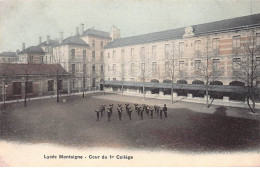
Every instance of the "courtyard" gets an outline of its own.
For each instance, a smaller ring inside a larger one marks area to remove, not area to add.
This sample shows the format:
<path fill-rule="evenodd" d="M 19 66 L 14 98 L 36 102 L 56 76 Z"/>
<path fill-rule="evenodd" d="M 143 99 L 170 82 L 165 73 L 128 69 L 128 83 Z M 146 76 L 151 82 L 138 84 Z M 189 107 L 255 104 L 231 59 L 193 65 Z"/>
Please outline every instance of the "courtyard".
<path fill-rule="evenodd" d="M 87 94 L 84 99 L 79 95 L 70 96 L 61 98 L 61 102 L 57 103 L 55 98 L 39 100 L 28 101 L 28 107 L 23 107 L 23 103 L 8 104 L 6 112 L 1 115 L 1 131 L 0 136 L 3 141 L 13 141 L 21 143 L 30 143 L 34 144 L 41 143 L 48 143 L 80 148 L 83 147 L 106 147 L 120 149 L 139 149 L 152 151 L 165 150 L 187 152 L 222 152 L 245 151 L 259 151 L 260 141 L 259 139 L 260 135 L 259 116 L 250 116 L 247 109 L 218 106 L 212 106 L 208 112 L 204 105 L 191 103 L 180 103 L 176 102 L 168 107 L 168 118 L 161 118 L 155 114 L 153 118 L 145 114 L 143 121 L 133 110 L 131 121 L 126 115 L 124 104 L 129 102 L 131 107 L 134 111 L 134 102 L 140 104 L 144 103 L 159 104 L 163 104 L 164 101 L 154 101 L 150 99 L 145 100 L 136 98 L 126 97 L 122 97 L 115 95 L 104 95 L 96 93 L 97 94 Z M 107 105 L 114 104 L 113 114 L 109 122 L 106 114 L 97 122 L 95 110 L 102 104 Z M 118 118 L 117 109 L 117 104 L 122 104 L 124 109 L 121 122 Z M 239 116 L 235 116 L 230 113 L 238 113 Z"/>

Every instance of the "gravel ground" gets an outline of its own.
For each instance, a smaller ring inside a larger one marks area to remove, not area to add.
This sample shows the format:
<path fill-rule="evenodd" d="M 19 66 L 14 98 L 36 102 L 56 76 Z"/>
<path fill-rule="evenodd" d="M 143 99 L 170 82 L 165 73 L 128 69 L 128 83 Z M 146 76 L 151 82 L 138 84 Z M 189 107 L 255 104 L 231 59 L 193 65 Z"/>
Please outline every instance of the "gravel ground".
<path fill-rule="evenodd" d="M 259 120 L 255 119 L 227 116 L 227 108 L 217 109 L 211 114 L 190 109 L 194 106 L 190 103 L 188 107 L 169 107 L 168 112 L 168 119 L 155 116 L 152 120 L 150 116 L 145 115 L 142 121 L 134 110 L 132 114 L 132 120 L 129 120 L 124 109 L 121 122 L 118 118 L 115 105 L 111 121 L 107 120 L 107 113 L 97 122 L 95 110 L 102 104 L 106 105 L 111 104 L 125 103 L 126 98 L 120 102 L 100 97 L 89 94 L 84 99 L 80 96 L 63 97 L 61 103 L 56 103 L 54 99 L 49 99 L 29 101 L 27 109 L 23 107 L 23 103 L 9 104 L 6 112 L 0 116 L 1 124 L 1 139 L 8 141 L 14 141 L 24 143 L 51 143 L 76 147 L 102 147 L 123 148 L 157 150 L 171 150 L 185 152 L 220 152 L 247 151 L 259 151 L 260 141 L 260 128 Z M 129 104 L 133 108 L 133 102 Z"/>

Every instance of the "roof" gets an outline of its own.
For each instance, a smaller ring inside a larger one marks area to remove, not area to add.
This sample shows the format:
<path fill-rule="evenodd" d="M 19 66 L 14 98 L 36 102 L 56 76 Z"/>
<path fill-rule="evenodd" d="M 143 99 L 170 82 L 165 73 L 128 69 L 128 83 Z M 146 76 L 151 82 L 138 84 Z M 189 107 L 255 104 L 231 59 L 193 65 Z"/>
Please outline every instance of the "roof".
<path fill-rule="evenodd" d="M 191 26 L 193 29 L 194 36 L 203 35 L 201 34 L 223 31 L 231 29 L 242 28 L 240 27 L 247 26 L 260 25 L 260 14 L 254 14 L 256 15 L 252 15 L 235 18 L 218 21 L 209 23 L 207 23 L 196 25 Z M 104 47 L 107 48 L 112 48 L 116 47 L 133 45 L 137 44 L 141 44 L 151 42 L 161 41 L 166 40 L 180 38 L 185 34 L 185 30 L 186 26 L 181 28 L 174 29 L 158 32 L 129 37 L 117 39 L 109 43 Z"/>
<path fill-rule="evenodd" d="M 8 51 L 10 52 L 4 52 L 0 53 L 0 56 L 9 57 L 17 57 L 17 53 L 16 52 L 12 52 Z"/>
<path fill-rule="evenodd" d="M 54 40 L 50 40 L 48 45 L 47 42 L 48 41 L 45 41 L 38 45 L 39 46 L 49 46 L 47 45 L 52 46 L 54 46 L 59 45 L 59 41 Z"/>
<path fill-rule="evenodd" d="M 34 53 L 40 54 L 44 54 L 45 53 L 41 47 L 39 46 L 33 46 L 29 47 L 24 50 L 20 52 L 20 54 L 25 53 L 29 53 L 36 54 Z"/>
<path fill-rule="evenodd" d="M 69 73 L 59 64 L 20 64 L 4 63 L 0 63 L 0 76 L 16 76 L 29 74 L 30 75 L 56 75 L 58 71 L 59 74 L 69 75 Z"/>
<path fill-rule="evenodd" d="M 62 44 L 67 44 L 80 45 L 89 46 L 86 42 L 81 39 L 80 35 L 74 35 L 76 36 L 71 36 L 63 40 Z"/>
<path fill-rule="evenodd" d="M 110 38 L 110 36 L 109 32 L 100 31 L 100 30 L 91 29 L 87 29 L 87 30 L 83 32 L 82 36 L 94 36 L 106 38 Z"/>

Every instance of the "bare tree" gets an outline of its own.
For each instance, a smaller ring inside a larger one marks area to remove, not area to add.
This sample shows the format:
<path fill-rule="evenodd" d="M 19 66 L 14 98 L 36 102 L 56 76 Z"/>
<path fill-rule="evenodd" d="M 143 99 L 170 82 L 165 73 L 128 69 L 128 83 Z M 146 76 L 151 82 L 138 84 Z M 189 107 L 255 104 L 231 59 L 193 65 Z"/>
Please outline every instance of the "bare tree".
<path fill-rule="evenodd" d="M 142 89 L 143 93 L 143 97 L 145 100 L 145 83 L 146 79 L 152 75 L 152 71 L 151 64 L 150 56 L 145 54 L 145 49 L 146 48 L 142 47 L 140 52 L 141 60 L 140 67 L 141 71 L 139 77 L 140 75 L 141 80 L 143 83 Z M 149 50 L 148 48 L 148 53 L 146 54 L 149 54 Z"/>
<path fill-rule="evenodd" d="M 233 76 L 234 78 L 242 80 L 247 86 L 246 99 L 248 106 L 251 111 L 251 112 L 255 112 L 255 106 L 257 94 L 256 92 L 257 86 L 257 81 L 260 77 L 260 43 L 255 30 L 250 30 L 249 33 L 248 37 L 246 38 L 246 42 L 242 44 L 242 47 L 245 48 L 241 50 L 237 49 L 233 49 L 237 51 L 234 51 L 234 52 L 238 58 L 233 59 Z M 252 104 L 250 104 L 250 103 L 250 98 L 252 102 Z"/>
<path fill-rule="evenodd" d="M 206 103 L 208 108 L 210 107 L 209 100 L 209 83 L 212 82 L 213 82 L 223 75 L 224 71 L 224 66 L 220 66 L 219 62 L 221 62 L 217 59 L 214 59 L 214 58 L 218 53 L 218 49 L 212 50 L 210 52 L 209 47 L 209 38 L 207 35 L 206 44 L 204 51 L 195 51 L 197 57 L 194 64 L 195 69 L 194 74 L 194 76 L 198 77 L 206 81 L 205 85 L 206 89 Z M 200 60 L 201 58 L 202 60 L 202 61 Z"/>

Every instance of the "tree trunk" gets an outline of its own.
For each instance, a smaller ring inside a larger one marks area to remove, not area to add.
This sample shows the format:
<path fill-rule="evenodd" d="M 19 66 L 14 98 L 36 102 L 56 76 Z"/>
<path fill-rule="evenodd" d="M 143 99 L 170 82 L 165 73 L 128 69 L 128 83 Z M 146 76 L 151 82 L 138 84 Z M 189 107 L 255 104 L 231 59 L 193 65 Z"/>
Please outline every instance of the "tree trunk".
<path fill-rule="evenodd" d="M 171 94 L 171 101 L 173 105 L 173 81 L 172 81 Z"/>
<path fill-rule="evenodd" d="M 56 86 L 57 90 L 57 102 L 59 102 L 59 84 L 58 75 L 57 77 L 57 81 L 56 79 L 57 83 L 57 88 Z"/>
<path fill-rule="evenodd" d="M 25 89 L 24 102 L 24 107 L 27 107 L 27 91 L 28 79 L 26 79 L 25 85 Z"/>
<path fill-rule="evenodd" d="M 206 103 L 208 109 L 209 107 L 209 101 L 208 88 L 208 82 L 206 82 Z"/>
<path fill-rule="evenodd" d="M 123 97 L 123 93 L 124 89 L 123 81 L 122 80 L 121 91 L 121 97 Z"/>

